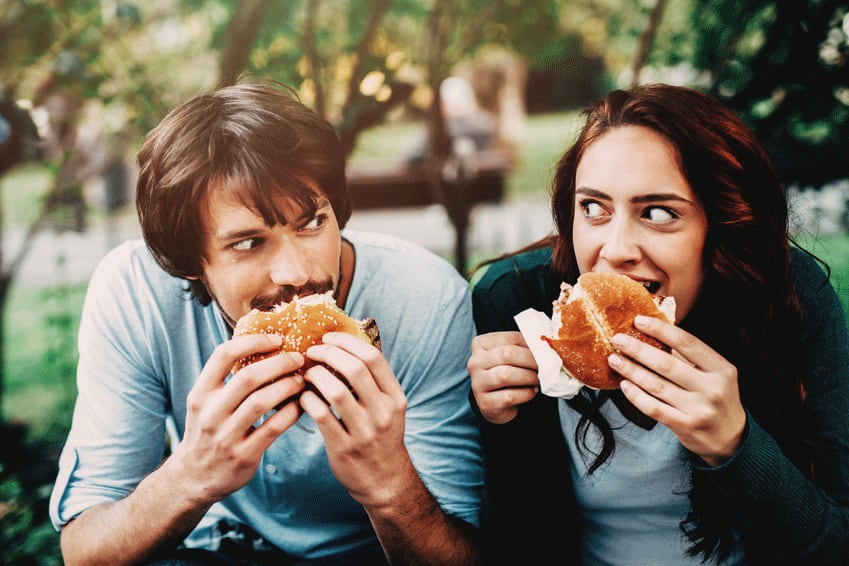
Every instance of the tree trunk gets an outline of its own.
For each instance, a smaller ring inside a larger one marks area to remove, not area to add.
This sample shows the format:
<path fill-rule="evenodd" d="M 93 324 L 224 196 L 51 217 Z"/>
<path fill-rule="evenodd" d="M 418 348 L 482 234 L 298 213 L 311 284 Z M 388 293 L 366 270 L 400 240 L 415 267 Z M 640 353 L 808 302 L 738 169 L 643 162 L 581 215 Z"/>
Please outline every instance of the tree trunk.
<path fill-rule="evenodd" d="M 222 55 L 219 71 L 219 86 L 228 86 L 236 83 L 241 73 L 246 66 L 250 52 L 256 40 L 265 14 L 271 3 L 271 0 L 241 0 L 237 5 L 229 25 L 227 34 L 228 40 Z"/>
<path fill-rule="evenodd" d="M 639 84 L 640 72 L 647 62 L 649 53 L 660 24 L 667 2 L 667 0 L 657 0 L 650 15 L 649 21 L 645 29 L 641 35 L 637 51 L 632 68 L 632 76 L 631 87 L 635 86 Z"/>

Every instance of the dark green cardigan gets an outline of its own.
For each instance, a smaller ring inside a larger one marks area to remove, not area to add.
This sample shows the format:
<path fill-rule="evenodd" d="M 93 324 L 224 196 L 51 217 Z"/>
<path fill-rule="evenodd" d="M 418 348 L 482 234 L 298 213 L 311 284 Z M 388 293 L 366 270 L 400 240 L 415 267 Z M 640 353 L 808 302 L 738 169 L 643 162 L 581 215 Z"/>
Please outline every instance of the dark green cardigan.
<path fill-rule="evenodd" d="M 723 494 L 748 542 L 749 557 L 771 564 L 791 562 L 849 564 L 849 334 L 839 300 L 820 266 L 810 257 L 794 249 L 790 266 L 803 309 L 802 358 L 805 366 L 806 409 L 814 422 L 817 476 L 812 484 L 783 454 L 773 438 L 749 415 L 746 438 L 735 456 L 717 468 L 698 468 L 709 476 Z M 481 522 L 489 550 L 489 562 L 507 564 L 567 564 L 579 561 L 580 521 L 571 486 L 567 448 L 560 427 L 556 400 L 540 395 L 522 407 L 516 419 L 504 425 L 493 425 L 480 418 L 484 447 L 486 482 Z M 512 316 L 529 307 L 551 314 L 552 302 L 559 294 L 559 283 L 551 272 L 551 248 L 541 248 L 490 264 L 472 280 L 473 308 L 479 333 L 517 329 Z"/>

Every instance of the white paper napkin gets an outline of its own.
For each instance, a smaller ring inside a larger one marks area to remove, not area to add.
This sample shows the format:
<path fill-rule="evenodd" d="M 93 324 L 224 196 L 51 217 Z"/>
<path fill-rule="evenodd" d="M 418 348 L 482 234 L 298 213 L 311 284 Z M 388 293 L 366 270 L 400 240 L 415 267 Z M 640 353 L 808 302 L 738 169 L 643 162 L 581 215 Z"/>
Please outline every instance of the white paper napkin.
<path fill-rule="evenodd" d="M 547 396 L 569 399 L 575 396 L 584 385 L 579 381 L 568 375 L 563 369 L 560 357 L 541 337 L 543 335 L 550 336 L 552 327 L 552 320 L 542 312 L 532 309 L 527 309 L 514 316 L 519 329 L 538 365 L 538 374 L 541 392 Z"/>

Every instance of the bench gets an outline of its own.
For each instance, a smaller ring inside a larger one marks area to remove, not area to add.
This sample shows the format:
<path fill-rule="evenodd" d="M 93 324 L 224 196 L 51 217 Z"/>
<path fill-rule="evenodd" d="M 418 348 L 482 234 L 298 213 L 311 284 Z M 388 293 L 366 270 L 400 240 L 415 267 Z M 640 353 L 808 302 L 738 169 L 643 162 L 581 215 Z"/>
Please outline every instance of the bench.
<path fill-rule="evenodd" d="M 454 229 L 455 245 L 455 267 L 463 274 L 467 268 L 467 241 L 470 213 L 476 204 L 500 202 L 504 197 L 506 177 L 513 163 L 509 152 L 498 149 L 485 149 L 461 157 L 451 156 L 444 166 L 437 186 L 430 182 L 428 173 L 422 163 L 400 163 L 374 164 L 350 166 L 347 172 L 348 185 L 352 195 L 354 210 L 387 209 L 410 207 L 420 207 L 438 204 L 443 206 Z"/>

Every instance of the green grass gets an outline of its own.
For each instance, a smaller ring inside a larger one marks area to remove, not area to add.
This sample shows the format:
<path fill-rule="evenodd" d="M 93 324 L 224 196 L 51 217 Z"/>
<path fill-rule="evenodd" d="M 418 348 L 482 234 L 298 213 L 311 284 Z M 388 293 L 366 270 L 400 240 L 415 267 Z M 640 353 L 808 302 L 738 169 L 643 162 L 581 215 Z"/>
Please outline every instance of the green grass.
<path fill-rule="evenodd" d="M 85 289 L 84 283 L 68 287 L 41 289 L 15 285 L 9 297 L 4 326 L 4 378 L 5 382 L 3 413 L 7 419 L 28 423 L 34 436 L 63 434 L 70 421 L 70 411 L 76 394 L 74 369 L 77 361 L 76 337 Z"/>
<path fill-rule="evenodd" d="M 573 112 L 533 115 L 528 118 L 521 140 L 517 149 L 516 164 L 508 179 L 508 194 L 515 195 L 545 193 L 549 191 L 557 161 L 576 136 L 580 125 L 580 115 Z"/>
<path fill-rule="evenodd" d="M 351 162 L 357 164 L 373 162 L 391 162 L 404 160 L 407 153 L 412 150 L 425 135 L 424 122 L 405 122 L 388 125 L 382 125 L 368 129 L 359 134 L 356 145 L 350 157 Z"/>
<path fill-rule="evenodd" d="M 41 199 L 48 191 L 52 182 L 52 176 L 47 167 L 34 164 L 30 164 L 13 169 L 13 173 L 0 177 L 0 196 L 3 208 L 2 220 L 4 228 L 28 226 L 34 221 L 41 205 Z"/>

